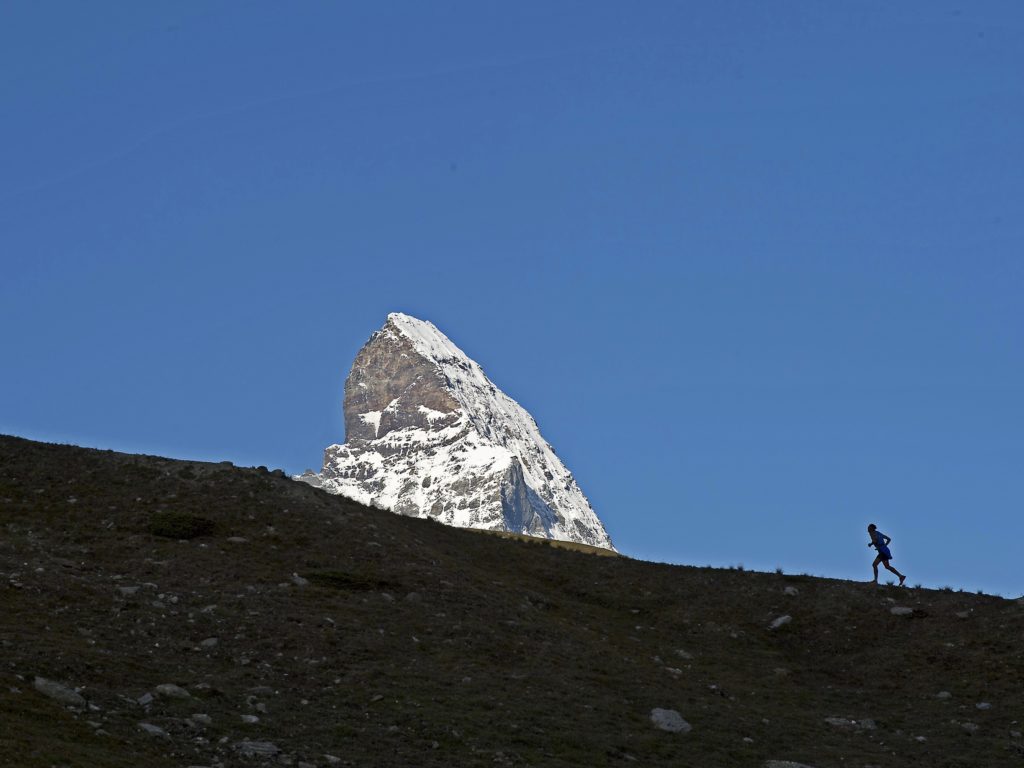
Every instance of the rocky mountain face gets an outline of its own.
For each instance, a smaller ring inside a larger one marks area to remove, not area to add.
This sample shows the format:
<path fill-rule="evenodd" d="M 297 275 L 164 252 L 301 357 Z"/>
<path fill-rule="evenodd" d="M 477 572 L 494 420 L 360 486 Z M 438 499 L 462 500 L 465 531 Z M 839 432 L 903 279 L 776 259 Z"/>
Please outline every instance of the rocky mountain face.
<path fill-rule="evenodd" d="M 540 433 L 535 421 L 523 408 L 494 385 L 479 366 L 430 323 L 394 312 L 358 353 L 345 384 L 344 408 L 346 443 L 326 448 L 322 472 L 302 474 L 299 479 L 334 493 L 409 516 L 433 518 L 448 525 L 505 531 L 612 548 L 610 538 L 575 480 Z"/>

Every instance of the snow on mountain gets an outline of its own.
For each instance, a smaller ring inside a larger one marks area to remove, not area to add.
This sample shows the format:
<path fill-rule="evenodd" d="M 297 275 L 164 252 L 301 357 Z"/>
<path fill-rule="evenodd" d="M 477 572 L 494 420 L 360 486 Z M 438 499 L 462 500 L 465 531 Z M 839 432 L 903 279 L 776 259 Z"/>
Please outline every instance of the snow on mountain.
<path fill-rule="evenodd" d="M 431 323 L 393 312 L 357 355 L 345 384 L 344 406 L 346 443 L 327 447 L 321 473 L 306 473 L 299 478 L 328 490 L 405 515 L 434 518 L 448 525 L 506 531 L 612 548 L 609 536 L 573 477 L 542 436 L 532 416 L 488 379 L 481 368 Z"/>

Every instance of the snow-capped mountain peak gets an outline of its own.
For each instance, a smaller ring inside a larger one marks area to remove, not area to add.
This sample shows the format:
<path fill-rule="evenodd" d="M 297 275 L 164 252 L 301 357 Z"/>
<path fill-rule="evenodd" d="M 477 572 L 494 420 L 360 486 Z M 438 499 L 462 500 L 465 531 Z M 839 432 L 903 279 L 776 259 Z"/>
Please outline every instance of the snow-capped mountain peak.
<path fill-rule="evenodd" d="M 322 471 L 301 478 L 331 491 L 409 515 L 431 517 L 451 525 L 509 531 L 612 548 L 610 539 L 572 476 L 543 437 L 529 413 L 489 381 L 482 368 L 431 323 L 400 313 L 392 313 L 358 354 L 345 385 L 346 444 L 328 446 Z"/>

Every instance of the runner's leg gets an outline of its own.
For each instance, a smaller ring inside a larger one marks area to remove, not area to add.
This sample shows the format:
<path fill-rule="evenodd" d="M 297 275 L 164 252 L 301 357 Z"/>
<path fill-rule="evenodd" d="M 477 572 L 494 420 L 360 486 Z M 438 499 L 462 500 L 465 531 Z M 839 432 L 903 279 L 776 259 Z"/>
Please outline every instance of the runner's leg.
<path fill-rule="evenodd" d="M 906 577 L 893 567 L 891 566 L 889 561 L 884 561 L 884 567 L 891 572 L 895 573 L 900 579 L 900 585 L 902 585 Z"/>

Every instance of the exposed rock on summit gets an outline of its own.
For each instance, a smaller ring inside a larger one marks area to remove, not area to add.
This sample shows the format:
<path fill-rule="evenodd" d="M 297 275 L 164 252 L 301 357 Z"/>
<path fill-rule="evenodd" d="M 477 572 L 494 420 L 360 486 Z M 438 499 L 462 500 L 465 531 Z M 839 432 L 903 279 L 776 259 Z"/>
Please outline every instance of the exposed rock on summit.
<path fill-rule="evenodd" d="M 358 353 L 345 384 L 344 410 L 346 443 L 327 447 L 322 472 L 300 476 L 307 482 L 365 503 L 372 503 L 404 515 L 433 518 L 448 525 L 514 532 L 611 548 L 611 540 L 578 485 L 541 434 L 532 416 L 491 382 L 480 367 L 430 323 L 394 312 Z"/>

